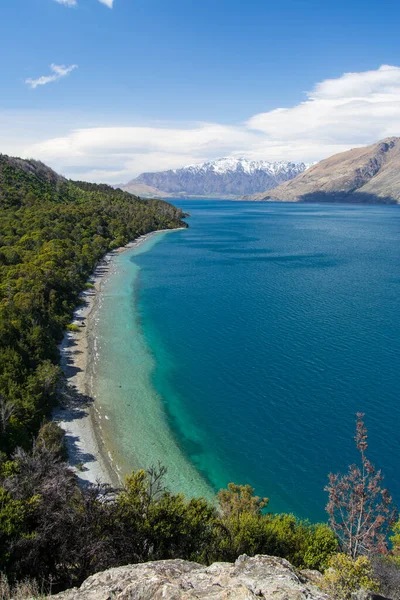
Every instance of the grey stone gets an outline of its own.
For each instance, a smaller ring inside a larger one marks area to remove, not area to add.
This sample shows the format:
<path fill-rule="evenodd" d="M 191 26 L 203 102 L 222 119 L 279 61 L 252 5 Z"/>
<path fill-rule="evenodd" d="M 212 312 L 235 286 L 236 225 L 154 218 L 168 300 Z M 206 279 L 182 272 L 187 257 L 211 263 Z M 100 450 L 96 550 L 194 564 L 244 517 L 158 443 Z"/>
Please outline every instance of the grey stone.
<path fill-rule="evenodd" d="M 115 568 L 99 573 L 88 578 L 79 589 L 76 588 L 51 597 L 56 600 L 212 600 L 331 600 L 331 598 L 305 579 L 289 562 L 284 559 L 262 555 L 250 558 L 243 554 L 235 563 L 215 563 L 209 567 L 178 559 L 152 562 Z"/>

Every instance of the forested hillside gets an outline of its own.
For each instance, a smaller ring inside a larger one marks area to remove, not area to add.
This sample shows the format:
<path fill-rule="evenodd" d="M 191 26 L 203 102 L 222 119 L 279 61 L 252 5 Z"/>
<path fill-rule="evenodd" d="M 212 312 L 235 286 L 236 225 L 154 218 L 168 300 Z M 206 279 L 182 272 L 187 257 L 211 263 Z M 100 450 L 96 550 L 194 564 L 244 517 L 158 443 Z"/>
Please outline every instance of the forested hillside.
<path fill-rule="evenodd" d="M 2 156 L 0 158 L 0 451 L 9 455 L 17 446 L 29 447 L 43 420 L 53 404 L 55 386 L 59 372 L 57 346 L 87 279 L 96 264 L 105 252 L 122 245 L 142 234 L 159 229 L 183 226 L 181 211 L 163 201 L 144 200 L 108 186 L 68 181 L 41 163 Z"/>

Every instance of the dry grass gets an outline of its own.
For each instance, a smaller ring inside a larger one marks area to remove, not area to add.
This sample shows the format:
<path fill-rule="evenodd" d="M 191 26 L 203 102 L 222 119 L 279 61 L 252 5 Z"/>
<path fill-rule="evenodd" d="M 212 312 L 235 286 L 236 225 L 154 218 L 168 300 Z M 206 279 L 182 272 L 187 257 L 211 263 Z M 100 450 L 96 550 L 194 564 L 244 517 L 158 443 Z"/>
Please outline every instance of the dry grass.
<path fill-rule="evenodd" d="M 6 576 L 2 573 L 0 573 L 0 600 L 44 600 L 49 597 L 44 590 L 46 586 L 39 586 L 36 580 L 25 580 L 13 586 L 10 585 Z"/>

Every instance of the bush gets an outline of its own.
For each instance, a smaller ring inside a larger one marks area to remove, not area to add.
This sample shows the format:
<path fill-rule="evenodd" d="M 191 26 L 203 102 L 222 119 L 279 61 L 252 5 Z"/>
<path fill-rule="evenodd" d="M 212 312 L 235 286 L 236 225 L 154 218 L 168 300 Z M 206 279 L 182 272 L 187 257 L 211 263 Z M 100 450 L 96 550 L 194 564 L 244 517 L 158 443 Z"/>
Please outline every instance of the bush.
<path fill-rule="evenodd" d="M 395 555 L 400 555 L 400 520 L 398 520 L 394 525 L 392 531 L 393 535 L 389 538 L 392 544 L 393 552 Z"/>
<path fill-rule="evenodd" d="M 361 556 L 355 559 L 343 553 L 338 553 L 330 558 L 328 564 L 328 568 L 325 572 L 321 581 L 320 587 L 339 600 L 351 600 L 352 593 L 361 589 L 371 591 L 379 591 L 379 582 L 373 576 L 373 568 L 371 563 L 367 557 Z"/>
<path fill-rule="evenodd" d="M 399 557 L 376 557 L 372 559 L 374 577 L 379 581 L 381 594 L 383 594 L 392 600 L 400 600 L 400 562 Z"/>
<path fill-rule="evenodd" d="M 53 421 L 44 424 L 39 431 L 36 443 L 37 447 L 44 447 L 57 457 L 63 460 L 67 460 L 67 451 L 65 441 L 65 433 L 62 428 Z"/>
<path fill-rule="evenodd" d="M 307 521 L 301 521 L 293 515 L 285 514 L 263 514 L 263 510 L 267 504 L 268 500 L 254 495 L 254 490 L 249 486 L 241 486 L 229 483 L 228 489 L 219 491 L 217 498 L 220 516 L 218 524 L 215 526 L 213 560 L 222 561 L 234 561 L 239 555 L 244 553 L 251 556 L 258 554 L 267 554 L 286 558 L 296 567 L 322 570 L 327 566 L 329 557 L 337 551 L 338 547 L 337 539 L 333 531 L 325 524 L 311 524 Z"/>

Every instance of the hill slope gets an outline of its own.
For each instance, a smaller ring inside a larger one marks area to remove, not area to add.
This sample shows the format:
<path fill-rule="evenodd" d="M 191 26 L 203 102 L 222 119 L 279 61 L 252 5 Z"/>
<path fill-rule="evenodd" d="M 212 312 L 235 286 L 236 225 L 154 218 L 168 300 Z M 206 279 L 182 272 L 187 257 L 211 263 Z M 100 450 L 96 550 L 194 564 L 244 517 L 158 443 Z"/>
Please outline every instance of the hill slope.
<path fill-rule="evenodd" d="M 25 160 L 0 154 L 0 206 L 3 208 L 25 204 L 39 198 L 43 200 L 58 202 L 64 202 L 77 199 L 79 195 L 70 185 L 67 179 L 59 175 L 50 168 L 38 161 L 32 160 Z M 28 199 L 27 194 L 31 194 Z"/>
<path fill-rule="evenodd" d="M 152 186 L 132 180 L 132 181 L 127 184 L 119 184 L 114 187 L 121 189 L 126 192 L 134 194 L 144 198 L 168 198 L 176 196 L 178 194 L 171 194 Z"/>
<path fill-rule="evenodd" d="M 200 164 L 186 166 L 180 169 L 170 170 L 162 172 L 146 173 L 142 174 L 125 185 L 120 186 L 123 190 L 144 195 L 167 197 L 180 195 L 185 196 L 210 197 L 239 197 L 245 194 L 250 194 L 271 189 L 283 182 L 292 179 L 307 168 L 305 163 L 253 161 L 245 159 L 221 158 L 216 160 Z"/>
<path fill-rule="evenodd" d="M 381 203 L 400 203 L 400 137 L 391 137 L 366 147 L 358 148 L 345 152 L 337 154 L 318 163 L 297 177 L 292 181 L 282 184 L 271 192 L 266 192 L 252 197 L 253 200 L 320 202 Z"/>
<path fill-rule="evenodd" d="M 54 403 L 54 394 L 58 373 L 57 364 L 58 360 L 57 345 L 85 286 L 88 277 L 104 253 L 150 231 L 183 226 L 181 211 L 163 200 L 143 200 L 110 186 L 68 181 L 40 162 L 23 160 L 0 155 L 0 418 L 0 457 L 11 454 L 17 446 L 29 447 L 41 424 Z"/>

